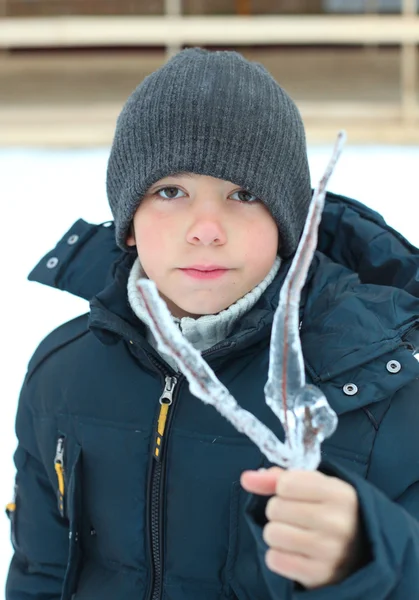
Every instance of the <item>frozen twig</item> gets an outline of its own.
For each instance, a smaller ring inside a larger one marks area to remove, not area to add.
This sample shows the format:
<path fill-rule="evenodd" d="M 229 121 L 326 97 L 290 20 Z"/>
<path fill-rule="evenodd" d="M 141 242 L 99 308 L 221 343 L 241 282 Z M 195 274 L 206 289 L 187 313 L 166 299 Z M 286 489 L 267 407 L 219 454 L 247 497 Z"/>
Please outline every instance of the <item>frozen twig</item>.
<path fill-rule="evenodd" d="M 320 461 L 320 446 L 322 441 L 333 433 L 337 424 L 337 418 L 321 391 L 316 386 L 306 385 L 304 363 L 299 335 L 299 308 L 300 296 L 317 244 L 317 232 L 324 204 L 327 184 L 343 147 L 345 134 L 340 132 L 332 156 L 325 173 L 313 195 L 301 240 L 291 266 L 281 290 L 278 307 L 275 313 L 272 331 L 268 380 L 265 389 L 266 401 L 283 425 L 286 437 L 285 443 L 280 442 L 274 434 L 252 414 L 241 407 L 217 377 L 198 351 L 186 340 L 174 323 L 167 306 L 160 298 L 154 282 L 142 278 L 136 283 L 147 313 L 147 322 L 157 342 L 159 351 L 172 357 L 189 382 L 190 391 L 204 402 L 212 405 L 240 431 L 248 436 L 271 462 L 286 468 L 316 469 Z"/>
<path fill-rule="evenodd" d="M 303 468 L 305 464 L 318 466 L 320 459 L 320 442 L 332 434 L 337 424 L 337 419 L 320 390 L 312 386 L 306 386 L 304 362 L 299 332 L 299 308 L 301 291 L 305 283 L 310 265 L 317 246 L 319 226 L 324 206 L 327 185 L 343 147 L 346 137 L 344 132 L 340 132 L 335 145 L 331 159 L 321 180 L 313 195 L 302 236 L 290 268 L 281 290 L 278 306 L 274 316 L 272 330 L 268 379 L 265 389 L 266 402 L 280 420 L 285 430 L 287 444 L 292 451 L 294 465 Z"/>
<path fill-rule="evenodd" d="M 176 326 L 166 305 L 160 298 L 154 282 L 146 279 L 141 279 L 136 283 L 147 313 L 147 321 L 157 342 L 160 351 L 172 357 L 189 381 L 190 391 L 204 402 L 212 405 L 235 426 L 237 430 L 247 435 L 259 448 L 264 455 L 273 463 L 288 466 L 290 458 L 289 450 L 276 437 L 269 429 L 252 414 L 239 406 L 237 402 L 227 389 L 219 380 L 198 351 L 189 343 Z"/>

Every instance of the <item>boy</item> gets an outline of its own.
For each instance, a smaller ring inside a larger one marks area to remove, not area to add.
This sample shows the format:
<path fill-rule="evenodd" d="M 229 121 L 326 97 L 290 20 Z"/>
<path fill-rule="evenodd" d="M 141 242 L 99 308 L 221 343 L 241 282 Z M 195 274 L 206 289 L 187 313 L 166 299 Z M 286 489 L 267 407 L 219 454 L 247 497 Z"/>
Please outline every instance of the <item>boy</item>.
<path fill-rule="evenodd" d="M 283 439 L 280 424 L 264 402 L 272 319 L 280 290 L 303 228 L 311 195 L 303 125 L 294 103 L 264 69 L 234 53 L 191 49 L 181 52 L 142 83 L 129 98 L 119 118 L 108 165 L 107 190 L 116 228 L 93 227 L 80 220 L 30 276 L 91 299 L 91 312 L 62 326 L 43 341 L 29 364 L 17 413 L 16 500 L 9 508 L 15 552 L 7 583 L 6 600 L 134 600 L 140 599 L 339 600 L 362 598 L 403 600 L 419 596 L 419 472 L 417 430 L 419 419 L 419 365 L 412 355 L 418 349 L 419 301 L 418 278 L 419 252 L 384 223 L 380 216 L 356 202 L 328 194 L 317 251 L 301 299 L 301 336 L 308 382 L 320 386 L 340 419 L 336 433 L 323 444 L 323 461 L 318 472 L 285 472 L 268 464 L 256 447 L 210 407 L 191 396 L 187 384 L 168 357 L 157 352 L 154 338 L 144 323 L 136 282 L 142 275 L 153 279 L 183 334 L 198 349 L 236 399 Z"/>

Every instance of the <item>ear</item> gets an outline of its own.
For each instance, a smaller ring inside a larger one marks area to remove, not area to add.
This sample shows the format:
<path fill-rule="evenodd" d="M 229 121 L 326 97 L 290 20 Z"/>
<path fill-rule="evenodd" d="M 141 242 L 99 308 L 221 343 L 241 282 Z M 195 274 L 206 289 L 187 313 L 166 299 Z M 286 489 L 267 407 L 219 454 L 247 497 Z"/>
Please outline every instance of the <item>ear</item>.
<path fill-rule="evenodd" d="M 136 244 L 135 232 L 134 228 L 133 223 L 131 223 L 129 228 L 126 240 L 126 245 L 129 246 L 135 246 Z"/>

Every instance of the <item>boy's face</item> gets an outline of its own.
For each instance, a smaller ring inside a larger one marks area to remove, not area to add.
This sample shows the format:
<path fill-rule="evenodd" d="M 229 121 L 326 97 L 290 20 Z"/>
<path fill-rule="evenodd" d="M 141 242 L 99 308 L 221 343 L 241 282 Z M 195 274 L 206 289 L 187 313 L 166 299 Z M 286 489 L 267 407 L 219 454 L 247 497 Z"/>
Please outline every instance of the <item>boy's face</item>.
<path fill-rule="evenodd" d="M 195 318 L 208 314 L 215 314 L 225 309 L 247 293 L 263 280 L 273 265 L 279 246 L 278 232 L 276 223 L 266 207 L 258 199 L 235 184 L 209 176 L 182 173 L 159 180 L 146 193 L 133 219 L 133 232 L 127 239 L 127 245 L 136 246 L 142 266 L 148 278 L 153 280 L 172 314 L 177 317 L 191 316 Z"/>

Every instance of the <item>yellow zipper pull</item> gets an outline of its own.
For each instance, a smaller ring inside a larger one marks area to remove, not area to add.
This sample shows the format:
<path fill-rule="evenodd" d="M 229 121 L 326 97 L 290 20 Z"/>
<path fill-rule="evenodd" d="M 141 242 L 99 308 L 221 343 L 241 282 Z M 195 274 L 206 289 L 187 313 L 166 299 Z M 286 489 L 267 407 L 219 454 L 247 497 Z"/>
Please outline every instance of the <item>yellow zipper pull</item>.
<path fill-rule="evenodd" d="M 65 492 L 64 469 L 64 437 L 59 437 L 57 443 L 56 453 L 54 462 L 55 470 L 57 475 L 58 483 L 57 497 L 58 501 L 58 505 L 59 511 L 61 516 L 64 517 L 64 500 Z"/>
<path fill-rule="evenodd" d="M 153 454 L 156 460 L 160 460 L 163 439 L 169 408 L 173 401 L 173 394 L 177 379 L 174 377 L 166 376 L 165 381 L 165 388 L 159 400 L 161 406 L 159 414 L 158 422 Z"/>
<path fill-rule="evenodd" d="M 16 510 L 17 495 L 17 491 L 18 487 L 16 482 L 14 486 L 13 500 L 6 505 L 6 513 L 10 518 L 10 514 L 15 512 Z"/>

